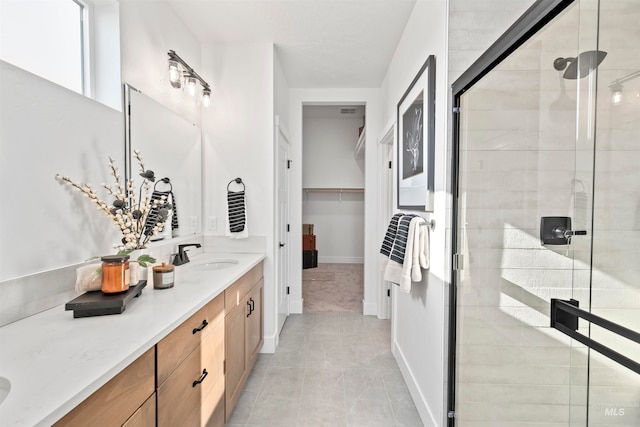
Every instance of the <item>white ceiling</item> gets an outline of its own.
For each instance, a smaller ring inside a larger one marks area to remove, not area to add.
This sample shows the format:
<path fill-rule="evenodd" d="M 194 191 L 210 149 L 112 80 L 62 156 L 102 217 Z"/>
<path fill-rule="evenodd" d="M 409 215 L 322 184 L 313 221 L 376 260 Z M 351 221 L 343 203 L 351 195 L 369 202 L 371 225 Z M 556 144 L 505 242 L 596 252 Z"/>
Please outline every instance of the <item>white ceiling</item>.
<path fill-rule="evenodd" d="M 173 9 L 202 44 L 226 42 L 274 42 L 290 88 L 351 88 L 380 87 L 394 52 L 405 27 L 416 0 L 168 0 Z"/>

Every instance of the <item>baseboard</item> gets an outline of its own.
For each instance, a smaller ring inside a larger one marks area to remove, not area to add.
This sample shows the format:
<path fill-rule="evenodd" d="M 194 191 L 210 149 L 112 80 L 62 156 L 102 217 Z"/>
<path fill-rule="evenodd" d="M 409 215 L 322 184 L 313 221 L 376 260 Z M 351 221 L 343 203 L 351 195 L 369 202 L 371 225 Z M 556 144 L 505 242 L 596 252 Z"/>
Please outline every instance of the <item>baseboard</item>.
<path fill-rule="evenodd" d="M 322 256 L 318 256 L 318 263 L 325 263 L 348 264 L 364 264 L 364 257 L 340 257 Z"/>
<path fill-rule="evenodd" d="M 363 299 L 363 315 L 377 316 L 378 312 L 377 308 L 378 308 L 376 303 L 367 302 Z"/>
<path fill-rule="evenodd" d="M 303 299 L 299 299 L 301 300 L 290 300 L 289 305 L 289 309 L 291 314 L 302 314 L 303 312 Z"/>
<path fill-rule="evenodd" d="M 393 341 L 392 352 L 399 367 L 422 422 L 425 427 L 437 427 L 441 425 L 441 423 L 437 422 L 427 404 L 424 396 L 423 396 L 412 372 L 406 361 L 401 349 L 398 347 L 396 342 Z"/>
<path fill-rule="evenodd" d="M 262 349 L 261 347 L 260 353 L 275 353 L 277 346 L 279 338 L 279 336 L 276 332 L 274 335 L 270 336 L 265 336 L 264 335 Z"/>

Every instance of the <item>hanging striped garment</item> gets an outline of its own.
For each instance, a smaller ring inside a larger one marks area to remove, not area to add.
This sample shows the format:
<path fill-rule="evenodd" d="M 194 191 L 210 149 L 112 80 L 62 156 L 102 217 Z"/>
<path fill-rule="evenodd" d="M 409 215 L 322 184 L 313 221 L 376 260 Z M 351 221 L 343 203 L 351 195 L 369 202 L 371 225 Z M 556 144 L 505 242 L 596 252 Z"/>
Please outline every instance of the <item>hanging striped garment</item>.
<path fill-rule="evenodd" d="M 233 233 L 238 233 L 244 231 L 246 220 L 245 191 L 237 191 L 239 192 L 228 191 L 227 195 L 228 207 L 228 212 L 229 230 Z"/>
<path fill-rule="evenodd" d="M 404 264 L 405 251 L 407 243 L 409 231 L 410 224 L 412 219 L 418 215 L 412 214 L 402 215 L 399 221 L 395 240 L 389 258 L 394 261 L 400 264 Z"/>
<path fill-rule="evenodd" d="M 396 237 L 399 219 L 403 216 L 403 213 L 395 213 L 392 217 L 389 223 L 382 245 L 380 251 L 381 254 L 387 257 L 389 257 L 391 253 L 393 246 Z"/>

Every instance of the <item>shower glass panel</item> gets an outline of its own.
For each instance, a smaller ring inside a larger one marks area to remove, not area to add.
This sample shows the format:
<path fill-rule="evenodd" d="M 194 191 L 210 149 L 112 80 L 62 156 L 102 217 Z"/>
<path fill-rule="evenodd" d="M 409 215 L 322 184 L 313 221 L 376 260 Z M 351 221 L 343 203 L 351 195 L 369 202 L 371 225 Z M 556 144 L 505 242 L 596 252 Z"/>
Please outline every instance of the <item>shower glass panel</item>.
<path fill-rule="evenodd" d="M 550 298 L 579 300 L 579 307 L 636 331 L 640 330 L 640 31 L 640 2 L 625 0 L 577 0 L 461 95 L 458 137 L 457 253 L 462 255 L 462 266 L 456 273 L 457 294 L 455 396 L 455 427 L 640 426 L 640 376 L 550 327 Z M 573 230 L 585 230 L 587 235 L 574 235 L 568 245 L 542 245 L 540 239 L 540 217 L 571 217 Z M 633 359 L 640 362 L 640 347 L 581 319 L 578 331 Z M 623 102 L 613 104 L 612 91 L 636 71 L 639 77 L 623 82 Z"/>
<path fill-rule="evenodd" d="M 593 210 L 593 241 L 591 283 L 591 312 L 635 331 L 640 330 L 640 1 L 601 0 L 599 4 L 599 49 L 609 53 L 598 69 L 597 102 L 595 117 L 595 146 Z M 589 363 L 588 412 L 589 426 L 640 426 L 640 376 L 592 350 Z M 591 325 L 590 337 L 640 363 L 640 345 L 618 337 L 604 329 Z"/>

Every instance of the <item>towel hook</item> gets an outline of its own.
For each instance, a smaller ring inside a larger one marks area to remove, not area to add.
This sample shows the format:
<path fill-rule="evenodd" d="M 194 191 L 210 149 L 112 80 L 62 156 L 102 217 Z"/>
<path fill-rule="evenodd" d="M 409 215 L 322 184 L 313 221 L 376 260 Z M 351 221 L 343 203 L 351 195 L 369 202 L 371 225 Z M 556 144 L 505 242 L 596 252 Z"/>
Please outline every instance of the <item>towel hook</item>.
<path fill-rule="evenodd" d="M 234 182 L 238 183 L 236 184 L 241 184 L 243 188 L 243 191 L 247 189 L 246 188 L 245 185 L 240 177 L 233 179 L 229 182 L 227 186 L 227 190 L 228 192 L 230 191 L 229 186 Z"/>

